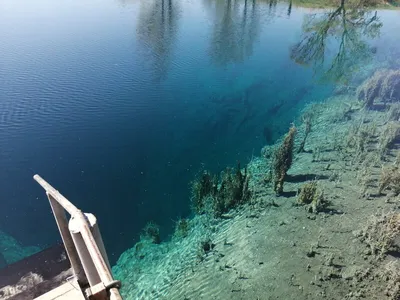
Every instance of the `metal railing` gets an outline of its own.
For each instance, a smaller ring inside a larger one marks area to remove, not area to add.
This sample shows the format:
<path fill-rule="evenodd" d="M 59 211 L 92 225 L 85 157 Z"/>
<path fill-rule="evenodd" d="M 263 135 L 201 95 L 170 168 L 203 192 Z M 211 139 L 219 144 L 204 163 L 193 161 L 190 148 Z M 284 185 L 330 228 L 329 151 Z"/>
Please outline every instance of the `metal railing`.
<path fill-rule="evenodd" d="M 108 299 L 113 300 L 123 300 L 119 292 L 120 282 L 113 279 L 105 248 L 94 216 L 90 214 L 85 214 L 70 202 L 48 183 L 37 174 L 33 177 L 45 190 L 49 201 L 58 227 L 74 274 L 81 288 L 89 299 L 98 300 Z M 71 216 L 71 220 L 68 222 L 65 212 L 66 210 Z"/>

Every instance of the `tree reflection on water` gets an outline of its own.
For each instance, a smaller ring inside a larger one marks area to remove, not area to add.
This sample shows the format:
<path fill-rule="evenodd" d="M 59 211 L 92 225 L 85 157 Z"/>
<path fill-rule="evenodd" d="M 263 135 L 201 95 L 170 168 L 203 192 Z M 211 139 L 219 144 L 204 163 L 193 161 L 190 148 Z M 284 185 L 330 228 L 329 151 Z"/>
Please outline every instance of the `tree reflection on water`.
<path fill-rule="evenodd" d="M 350 6 L 345 0 L 341 0 L 340 5 L 335 9 L 318 13 L 307 14 L 304 18 L 301 38 L 290 50 L 291 59 L 299 64 L 312 66 L 317 74 L 321 72 L 323 79 L 344 81 L 348 80 L 350 74 L 356 70 L 361 63 L 369 59 L 373 54 L 374 49 L 369 46 L 367 40 L 379 36 L 382 23 L 377 12 L 365 9 L 362 2 L 356 6 Z M 277 14 L 277 7 L 280 3 L 276 0 L 263 1 L 249 0 L 226 0 L 222 1 L 204 0 L 204 4 L 214 16 L 211 30 L 209 52 L 211 60 L 216 64 L 224 66 L 228 64 L 242 62 L 252 55 L 254 46 L 260 35 L 263 24 L 272 20 Z M 151 52 L 152 69 L 156 74 L 157 79 L 162 80 L 166 76 L 171 55 L 177 36 L 180 12 L 177 0 L 151 0 L 150 2 L 144 1 L 140 10 L 137 33 L 139 38 Z M 291 0 L 287 2 L 286 15 L 290 17 L 293 9 Z"/>
<path fill-rule="evenodd" d="M 172 50 L 176 39 L 178 27 L 179 11 L 178 2 L 171 0 L 154 0 L 149 2 L 145 1 L 142 5 L 139 16 L 137 34 L 139 39 L 151 52 L 151 61 L 154 63 L 152 69 L 155 73 L 156 80 L 161 80 L 166 77 Z"/>
<path fill-rule="evenodd" d="M 367 10 L 361 6 L 347 8 L 345 0 L 342 0 L 340 6 L 334 10 L 322 13 L 306 15 L 303 25 L 302 39 L 291 48 L 291 57 L 296 63 L 313 66 L 316 73 L 322 71 L 322 78 L 327 80 L 344 81 L 348 80 L 351 73 L 358 69 L 361 63 L 366 61 L 373 55 L 374 49 L 368 45 L 367 40 L 378 36 L 382 25 L 377 12 Z M 328 52 L 333 53 L 332 57 L 328 57 Z M 333 38 L 338 42 L 331 42 Z"/>
<path fill-rule="evenodd" d="M 252 54 L 254 44 L 260 32 L 260 16 L 256 1 L 242 0 L 228 0 L 224 1 L 206 1 L 207 3 L 215 13 L 216 19 L 213 25 L 209 51 L 213 62 L 219 65 L 226 65 L 230 63 L 242 62 Z"/>

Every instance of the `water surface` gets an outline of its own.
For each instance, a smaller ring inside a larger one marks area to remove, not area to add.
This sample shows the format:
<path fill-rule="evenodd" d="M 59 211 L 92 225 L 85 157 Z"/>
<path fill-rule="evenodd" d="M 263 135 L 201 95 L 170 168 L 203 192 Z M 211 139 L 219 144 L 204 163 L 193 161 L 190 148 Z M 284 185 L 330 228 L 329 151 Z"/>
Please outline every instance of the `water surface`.
<path fill-rule="evenodd" d="M 78 207 L 97 216 L 111 260 L 115 262 L 121 252 L 133 245 L 145 223 L 152 220 L 161 225 L 164 238 L 169 234 L 173 219 L 190 214 L 189 183 L 202 168 L 219 171 L 240 161 L 244 164 L 259 153 L 263 145 L 272 143 L 284 133 L 306 103 L 324 100 L 334 92 L 337 81 L 347 83 L 350 75 L 366 72 L 377 64 L 399 66 L 400 48 L 396 33 L 400 28 L 398 11 L 379 11 L 371 29 L 366 26 L 344 31 L 338 23 L 330 24 L 322 51 L 316 45 L 305 53 L 300 50 L 314 32 L 306 31 L 310 15 L 316 13 L 324 19 L 326 11 L 300 8 L 284 2 L 191 0 L 127 1 L 92 0 L 88 2 L 39 0 L 32 2 L 4 0 L 0 5 L 0 188 L 0 228 L 24 244 L 45 247 L 54 243 L 59 237 L 45 194 L 31 179 L 36 172 L 50 182 Z M 341 32 L 351 33 L 353 44 Z"/>

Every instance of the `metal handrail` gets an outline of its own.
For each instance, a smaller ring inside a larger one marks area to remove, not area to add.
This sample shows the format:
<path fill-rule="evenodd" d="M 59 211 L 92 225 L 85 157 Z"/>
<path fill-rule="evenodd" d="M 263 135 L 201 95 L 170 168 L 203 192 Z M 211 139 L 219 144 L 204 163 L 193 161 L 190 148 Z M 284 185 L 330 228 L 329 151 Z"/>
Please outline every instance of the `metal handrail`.
<path fill-rule="evenodd" d="M 68 222 L 65 213 L 66 210 L 78 224 L 80 233 L 94 265 L 101 282 L 92 287 L 90 292 L 94 299 L 99 299 L 122 300 L 119 290 L 120 285 L 119 281 L 114 280 L 105 258 L 104 258 L 94 237 L 87 219 L 83 213 L 48 183 L 38 175 L 35 175 L 34 178 L 45 190 L 51 206 L 58 227 L 68 256 L 74 273 L 81 287 L 88 284 L 88 279 L 83 267 L 83 263 L 79 257 L 77 249 L 68 226 Z"/>

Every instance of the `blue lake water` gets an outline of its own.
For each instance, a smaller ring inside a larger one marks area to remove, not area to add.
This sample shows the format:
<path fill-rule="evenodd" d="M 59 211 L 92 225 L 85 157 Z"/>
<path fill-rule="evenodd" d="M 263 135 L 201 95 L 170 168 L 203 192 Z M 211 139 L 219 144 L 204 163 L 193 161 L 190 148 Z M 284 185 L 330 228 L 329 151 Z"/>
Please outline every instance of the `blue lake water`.
<path fill-rule="evenodd" d="M 43 190 L 33 181 L 32 176 L 38 172 L 78 207 L 97 216 L 111 261 L 115 262 L 122 251 L 134 245 L 141 229 L 149 220 L 161 224 L 163 238 L 170 234 L 173 220 L 190 214 L 189 183 L 203 167 L 217 172 L 240 161 L 245 163 L 260 152 L 261 147 L 278 139 L 295 120 L 306 103 L 325 100 L 335 90 L 335 81 L 324 80 L 312 65 L 308 66 L 293 58 L 291 51 L 304 35 L 303 25 L 310 14 L 324 11 L 289 6 L 286 2 L 188 0 L 172 1 L 125 1 L 92 0 L 87 2 L 39 0 L 35 1 L 2 0 L 0 8 L 0 229 L 13 236 L 24 245 L 49 246 L 60 238 Z M 347 65 L 349 72 L 362 72 L 372 64 L 400 65 L 400 42 L 397 34 L 400 29 L 400 11 L 379 11 L 379 34 L 359 36 L 368 48 L 361 56 L 350 51 L 351 66 Z M 329 70 L 329 60 L 335 58 L 341 40 L 333 35 L 327 42 L 325 67 Z"/>

